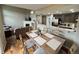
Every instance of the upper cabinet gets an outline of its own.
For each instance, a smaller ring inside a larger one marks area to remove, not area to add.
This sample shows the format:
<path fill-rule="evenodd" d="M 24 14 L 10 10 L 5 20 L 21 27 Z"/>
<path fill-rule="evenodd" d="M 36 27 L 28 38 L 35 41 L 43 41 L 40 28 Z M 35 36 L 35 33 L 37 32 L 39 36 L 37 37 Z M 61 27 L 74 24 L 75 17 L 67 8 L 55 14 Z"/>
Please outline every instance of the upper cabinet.
<path fill-rule="evenodd" d="M 61 19 L 64 24 L 65 22 L 68 23 L 75 23 L 77 18 L 78 18 L 79 12 L 74 12 L 76 13 L 71 13 L 59 14 L 54 14 L 54 17 L 57 19 Z"/>

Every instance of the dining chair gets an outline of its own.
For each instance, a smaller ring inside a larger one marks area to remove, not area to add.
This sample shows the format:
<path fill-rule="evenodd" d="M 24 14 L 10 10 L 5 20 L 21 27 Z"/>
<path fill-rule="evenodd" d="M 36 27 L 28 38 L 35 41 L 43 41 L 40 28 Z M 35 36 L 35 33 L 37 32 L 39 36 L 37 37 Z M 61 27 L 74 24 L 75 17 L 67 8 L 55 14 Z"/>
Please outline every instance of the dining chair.
<path fill-rule="evenodd" d="M 35 52 L 32 54 L 45 54 L 45 52 L 43 48 L 39 47 L 40 48 L 37 48 Z"/>
<path fill-rule="evenodd" d="M 19 36 L 20 33 L 21 35 L 21 29 L 16 29 L 15 31 L 16 39 L 20 39 Z"/>
<path fill-rule="evenodd" d="M 35 46 L 37 45 L 35 45 L 33 40 L 31 39 L 29 39 L 25 41 L 24 44 L 26 52 L 26 53 L 30 54 L 30 52 L 36 51 L 34 50 L 36 49 Z M 34 51 L 32 51 L 32 50 L 33 50 Z"/>

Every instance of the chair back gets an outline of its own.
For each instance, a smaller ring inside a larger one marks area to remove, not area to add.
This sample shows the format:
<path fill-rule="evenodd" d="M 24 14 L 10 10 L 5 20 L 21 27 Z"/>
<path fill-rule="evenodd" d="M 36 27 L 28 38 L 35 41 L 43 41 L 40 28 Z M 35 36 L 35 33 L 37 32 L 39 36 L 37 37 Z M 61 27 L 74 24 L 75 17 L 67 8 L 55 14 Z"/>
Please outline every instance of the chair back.
<path fill-rule="evenodd" d="M 36 50 L 33 54 L 45 54 L 45 52 L 43 48 L 40 47 L 37 49 Z"/>

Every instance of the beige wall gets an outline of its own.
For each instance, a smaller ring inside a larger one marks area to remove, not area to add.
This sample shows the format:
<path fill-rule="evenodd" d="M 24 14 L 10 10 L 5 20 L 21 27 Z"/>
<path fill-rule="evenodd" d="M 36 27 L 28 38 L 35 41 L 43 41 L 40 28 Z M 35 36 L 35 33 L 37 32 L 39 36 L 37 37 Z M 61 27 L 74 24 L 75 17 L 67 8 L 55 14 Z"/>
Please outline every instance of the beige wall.
<path fill-rule="evenodd" d="M 23 22 L 25 21 L 25 17 L 28 17 L 30 14 L 30 10 L 18 8 L 16 7 L 4 6 L 3 5 L 3 10 L 4 22 L 5 25 L 12 26 L 13 29 L 19 28 L 23 27 Z"/>
<path fill-rule="evenodd" d="M 0 6 L 0 53 L 4 53 L 5 45 L 6 47 L 6 42 L 4 33 L 3 26 L 3 20 L 2 22 L 3 18 L 2 13 L 2 8 Z"/>
<path fill-rule="evenodd" d="M 42 15 L 38 15 L 37 14 L 36 19 L 38 22 L 38 24 L 41 24 L 42 22 Z"/>

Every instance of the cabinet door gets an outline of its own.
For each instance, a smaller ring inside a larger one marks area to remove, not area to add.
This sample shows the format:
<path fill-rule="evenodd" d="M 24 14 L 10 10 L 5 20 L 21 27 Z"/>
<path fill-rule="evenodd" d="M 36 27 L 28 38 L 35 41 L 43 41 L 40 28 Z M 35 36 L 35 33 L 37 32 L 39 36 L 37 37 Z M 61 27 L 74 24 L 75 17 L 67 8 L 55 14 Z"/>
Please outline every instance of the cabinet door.
<path fill-rule="evenodd" d="M 64 17 L 64 22 L 74 23 L 77 17 L 77 15 L 73 14 L 65 14 Z"/>

